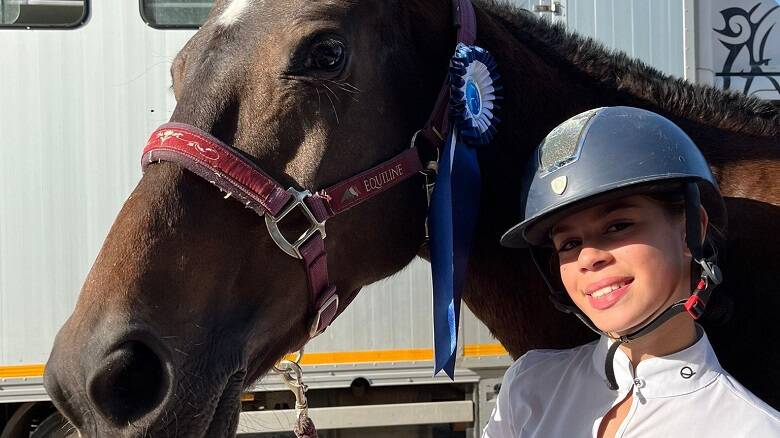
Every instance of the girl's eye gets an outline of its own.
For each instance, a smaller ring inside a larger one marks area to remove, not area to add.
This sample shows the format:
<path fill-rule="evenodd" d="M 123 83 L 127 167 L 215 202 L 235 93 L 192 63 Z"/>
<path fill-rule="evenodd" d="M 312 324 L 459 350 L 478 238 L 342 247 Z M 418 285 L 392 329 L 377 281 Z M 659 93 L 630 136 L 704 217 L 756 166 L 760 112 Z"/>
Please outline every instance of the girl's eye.
<path fill-rule="evenodd" d="M 559 253 L 569 251 L 574 249 L 580 244 L 579 240 L 572 239 L 570 240 L 565 241 L 558 247 L 557 252 Z"/>
<path fill-rule="evenodd" d="M 607 228 L 607 232 L 618 232 L 623 230 L 629 227 L 634 224 L 627 222 L 623 222 L 619 223 L 616 223 L 611 225 Z"/>

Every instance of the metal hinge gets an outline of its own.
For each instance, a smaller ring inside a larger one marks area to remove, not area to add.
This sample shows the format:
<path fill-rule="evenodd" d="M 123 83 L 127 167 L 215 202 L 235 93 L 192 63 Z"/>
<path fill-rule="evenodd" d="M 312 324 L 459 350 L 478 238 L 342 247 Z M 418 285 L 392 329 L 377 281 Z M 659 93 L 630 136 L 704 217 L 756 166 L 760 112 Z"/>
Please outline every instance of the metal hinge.
<path fill-rule="evenodd" d="M 554 2 L 550 5 L 534 5 L 534 12 L 539 13 L 551 13 L 555 15 L 561 15 L 563 8 L 561 2 Z"/>

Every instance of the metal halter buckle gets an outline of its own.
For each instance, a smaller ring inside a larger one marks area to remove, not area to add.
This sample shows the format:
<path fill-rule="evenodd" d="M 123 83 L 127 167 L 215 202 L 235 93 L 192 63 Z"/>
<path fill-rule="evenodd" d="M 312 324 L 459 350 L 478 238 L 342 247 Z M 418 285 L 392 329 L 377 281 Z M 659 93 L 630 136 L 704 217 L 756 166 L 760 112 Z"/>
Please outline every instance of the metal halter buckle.
<path fill-rule="evenodd" d="M 279 216 L 275 217 L 268 213 L 264 215 L 266 225 L 270 235 L 279 248 L 287 254 L 295 258 L 304 259 L 299 248 L 317 232 L 319 232 L 323 240 L 326 236 L 325 227 L 325 221 L 319 222 L 304 201 L 308 197 L 313 195 L 307 190 L 299 191 L 293 188 L 288 188 L 287 192 L 293 196 L 293 200 L 283 209 Z M 279 229 L 278 224 L 282 220 L 292 211 L 299 205 L 312 226 L 293 243 L 290 243 L 284 236 Z"/>
<path fill-rule="evenodd" d="M 327 326 L 322 329 L 318 331 L 320 323 L 322 319 L 322 314 L 331 307 L 335 305 L 336 307 L 336 311 L 338 310 L 339 302 L 339 295 L 334 293 L 326 302 L 322 304 L 318 310 L 316 315 L 310 327 L 309 332 L 310 339 L 312 339 L 323 333 Z"/>

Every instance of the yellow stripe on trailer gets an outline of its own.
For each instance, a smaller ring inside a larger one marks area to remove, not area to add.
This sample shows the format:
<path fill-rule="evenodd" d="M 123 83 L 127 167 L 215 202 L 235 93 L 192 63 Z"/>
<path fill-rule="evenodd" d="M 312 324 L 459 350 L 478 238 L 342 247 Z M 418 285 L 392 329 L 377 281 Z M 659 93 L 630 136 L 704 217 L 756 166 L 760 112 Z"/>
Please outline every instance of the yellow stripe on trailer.
<path fill-rule="evenodd" d="M 301 362 L 302 365 L 334 365 L 358 363 L 385 363 L 396 362 L 433 361 L 433 349 L 397 349 L 395 350 L 377 350 L 334 352 L 310 352 L 305 354 Z M 0 366 L 0 378 L 38 378 L 43 376 L 44 370 L 44 364 L 35 364 L 33 365 Z M 464 356 L 469 358 L 491 356 L 503 356 L 508 354 L 507 350 L 499 343 L 493 344 L 468 344 L 464 346 Z M 288 355 L 285 359 L 294 360 L 294 355 Z"/>
<path fill-rule="evenodd" d="M 0 378 L 19 378 L 42 377 L 44 372 L 44 364 L 37 364 L 35 365 L 28 365 L 6 366 L 0 366 Z"/>
<path fill-rule="evenodd" d="M 467 357 L 498 356 L 504 356 L 509 354 L 507 350 L 499 342 L 494 344 L 468 344 L 464 346 L 464 356 Z"/>
<path fill-rule="evenodd" d="M 396 350 L 374 350 L 358 351 L 336 352 L 309 352 L 305 353 L 301 361 L 301 365 L 332 365 L 353 363 L 382 362 L 421 361 L 428 361 L 433 360 L 433 353 L 432 349 L 400 349 Z M 285 359 L 290 360 L 294 360 L 296 355 L 287 355 Z"/>
<path fill-rule="evenodd" d="M 398 350 L 374 350 L 339 352 L 310 352 L 305 354 L 301 361 L 301 365 L 331 365 L 355 363 L 361 363 L 421 361 L 433 361 L 433 349 L 400 349 Z M 493 344 L 468 344 L 464 346 L 464 357 L 499 356 L 509 355 L 507 350 L 499 343 Z M 287 355 L 285 359 L 295 360 L 295 355 Z"/>

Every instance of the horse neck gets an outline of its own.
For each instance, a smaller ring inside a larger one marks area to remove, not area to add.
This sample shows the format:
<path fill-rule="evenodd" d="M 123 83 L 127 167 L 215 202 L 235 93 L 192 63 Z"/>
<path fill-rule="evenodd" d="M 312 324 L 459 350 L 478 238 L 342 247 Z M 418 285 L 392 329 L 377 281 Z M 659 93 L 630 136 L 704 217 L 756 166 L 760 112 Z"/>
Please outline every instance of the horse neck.
<path fill-rule="evenodd" d="M 724 195 L 739 194 L 761 200 L 773 192 L 753 193 L 749 188 L 766 186 L 750 182 L 757 178 L 773 178 L 766 173 L 779 170 L 774 165 L 758 170 L 754 164 L 757 157 L 773 163 L 779 162 L 777 139 L 780 116 L 767 105 L 702 87 L 673 81 L 653 69 L 604 51 L 603 56 L 582 60 L 585 65 L 577 67 L 567 54 L 555 52 L 556 42 L 542 41 L 535 35 L 538 29 L 547 34 L 550 26 L 533 18 L 524 18 L 521 30 L 510 14 L 519 14 L 518 10 L 502 12 L 493 2 L 477 2 L 479 31 L 477 44 L 489 50 L 497 60 L 504 95 L 497 136 L 491 144 L 480 148 L 479 155 L 483 186 L 479 222 L 470 259 L 469 278 L 463 299 L 515 356 L 536 345 L 572 345 L 586 338 L 588 334 L 577 330 L 580 325 L 567 320 L 547 302 L 545 287 L 535 269 L 527 251 L 510 250 L 499 245 L 500 236 L 520 219 L 521 177 L 533 149 L 557 125 L 571 116 L 593 108 L 619 105 L 638 106 L 663 114 L 678 123 L 699 145 L 721 179 Z M 720 112 L 696 101 L 709 94 L 722 107 L 731 99 L 739 101 L 733 111 Z M 635 82 L 622 83 L 612 69 L 626 68 L 626 61 L 633 72 Z M 537 325 L 542 321 L 545 327 L 528 329 L 523 314 L 545 315 L 533 319 Z M 661 88 L 655 90 L 643 90 L 641 78 Z M 544 332 L 546 337 L 532 338 L 538 332 Z"/>
<path fill-rule="evenodd" d="M 780 157 L 777 146 L 780 133 L 780 112 L 768 103 L 673 78 L 626 56 L 608 51 L 590 39 L 570 35 L 533 16 L 487 2 L 478 2 L 479 44 L 485 46 L 497 59 L 505 91 L 498 137 L 480 155 L 487 198 L 482 202 L 493 229 L 509 225 L 500 218 L 516 217 L 516 196 L 506 196 L 520 189 L 519 177 L 534 147 L 557 125 L 575 114 L 598 107 L 623 105 L 642 107 L 666 116 L 682 127 L 702 150 L 712 166 L 716 177 L 730 176 L 723 193 L 744 193 L 744 187 L 757 178 L 764 178 Z M 765 192 L 750 194 L 767 202 L 778 201 L 777 197 Z M 757 173 L 755 162 L 769 163 Z M 743 184 L 734 184 L 733 180 L 743 180 Z"/>
<path fill-rule="evenodd" d="M 479 7 L 485 4 L 481 1 L 478 5 L 478 45 L 485 47 L 495 57 L 501 77 L 500 84 L 503 88 L 497 135 L 493 142 L 479 150 L 479 155 L 483 186 L 478 240 L 497 250 L 499 237 L 518 217 L 519 197 L 522 174 L 534 148 L 557 125 L 571 116 L 596 107 L 620 104 L 615 96 L 607 95 L 594 87 L 583 86 L 582 80 L 572 77 L 573 73 L 558 68 L 555 60 L 538 51 L 534 44 L 529 44 L 530 34 L 518 31 L 492 8 Z M 494 253 L 497 260 L 506 261 L 498 251 Z"/>

